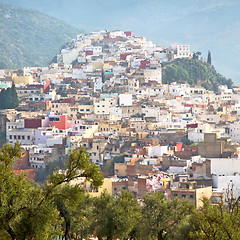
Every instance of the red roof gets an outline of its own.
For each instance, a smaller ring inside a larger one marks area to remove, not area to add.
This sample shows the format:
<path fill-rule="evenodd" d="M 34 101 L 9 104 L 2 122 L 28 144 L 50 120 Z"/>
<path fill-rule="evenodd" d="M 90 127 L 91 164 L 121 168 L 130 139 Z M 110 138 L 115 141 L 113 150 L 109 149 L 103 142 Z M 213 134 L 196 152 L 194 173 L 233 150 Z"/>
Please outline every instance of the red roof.
<path fill-rule="evenodd" d="M 72 98 L 68 98 L 60 101 L 62 103 L 68 103 L 76 101 L 75 100 L 75 98 L 73 96 Z"/>
<path fill-rule="evenodd" d="M 183 143 L 178 143 L 176 144 L 177 150 L 178 151 L 182 151 L 183 145 Z"/>

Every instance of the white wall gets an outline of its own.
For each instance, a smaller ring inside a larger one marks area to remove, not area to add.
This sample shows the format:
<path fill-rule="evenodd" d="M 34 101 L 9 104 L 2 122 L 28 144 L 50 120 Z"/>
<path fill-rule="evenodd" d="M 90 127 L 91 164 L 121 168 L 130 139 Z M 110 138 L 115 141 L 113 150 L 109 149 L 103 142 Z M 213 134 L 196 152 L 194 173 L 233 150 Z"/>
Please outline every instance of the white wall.
<path fill-rule="evenodd" d="M 78 49 L 74 49 L 76 48 L 73 49 L 68 51 L 62 51 L 62 56 L 64 65 L 65 64 L 70 64 L 75 60 L 76 60 L 78 56 L 78 51 L 79 53 Z"/>
<path fill-rule="evenodd" d="M 226 191 L 229 189 L 230 191 L 231 187 L 233 189 L 233 193 L 234 197 L 238 198 L 240 195 L 240 175 L 230 176 L 220 176 L 214 175 L 213 178 L 213 188 L 217 188 L 218 190 L 223 191 L 226 195 Z"/>
<path fill-rule="evenodd" d="M 235 123 L 228 125 L 229 129 L 229 134 L 231 138 L 232 141 L 235 142 L 240 142 L 240 124 L 238 123 Z"/>
<path fill-rule="evenodd" d="M 240 173 L 240 158 L 210 158 L 211 162 L 211 172 L 212 174 L 221 175 L 233 175 L 236 173 Z"/>
<path fill-rule="evenodd" d="M 119 106 L 132 106 L 132 94 L 119 94 Z"/>
<path fill-rule="evenodd" d="M 162 69 L 160 68 L 156 69 L 145 69 L 144 72 L 145 81 L 147 82 L 150 81 L 157 81 L 160 85 L 162 82 Z"/>
<path fill-rule="evenodd" d="M 167 154 L 168 152 L 168 146 L 155 146 L 151 147 L 147 147 L 148 156 L 151 157 L 160 157 L 164 155 L 162 154 Z"/>
<path fill-rule="evenodd" d="M 179 58 L 187 58 L 191 56 L 190 47 L 190 45 L 177 45 L 177 52 L 174 56 L 174 59 Z"/>

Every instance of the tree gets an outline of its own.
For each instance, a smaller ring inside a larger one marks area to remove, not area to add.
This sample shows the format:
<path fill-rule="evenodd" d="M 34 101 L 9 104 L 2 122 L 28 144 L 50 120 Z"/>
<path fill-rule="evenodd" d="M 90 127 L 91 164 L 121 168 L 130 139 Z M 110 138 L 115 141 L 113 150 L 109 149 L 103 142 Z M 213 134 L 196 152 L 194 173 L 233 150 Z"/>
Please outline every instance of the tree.
<path fill-rule="evenodd" d="M 140 208 L 137 203 L 137 200 L 135 199 L 133 194 L 126 191 L 122 191 L 120 195 L 116 198 L 112 197 L 107 192 L 102 193 L 100 197 L 95 199 L 94 208 L 93 210 L 94 218 L 93 228 L 95 232 L 99 239 L 103 239 L 105 236 L 109 240 L 113 239 L 120 238 L 128 237 L 140 218 Z"/>
<path fill-rule="evenodd" d="M 17 92 L 15 86 L 15 84 L 13 84 L 10 90 L 10 95 L 11 101 L 10 108 L 17 108 L 19 106 L 19 102 Z"/>
<path fill-rule="evenodd" d="M 198 60 L 200 55 L 201 55 L 201 52 L 197 51 L 199 52 L 194 53 L 196 52 L 193 53 L 193 58 L 194 60 Z"/>
<path fill-rule="evenodd" d="M 91 226 L 93 225 L 94 218 L 93 215 L 94 202 L 92 198 L 91 199 L 89 195 L 84 192 L 82 192 L 82 196 L 81 196 L 77 206 L 71 213 L 70 218 L 71 216 L 71 238 L 76 239 L 86 239 L 89 235 L 93 234 L 93 230 Z"/>
<path fill-rule="evenodd" d="M 182 200 L 175 198 L 169 201 L 167 200 L 165 195 L 161 192 L 158 192 L 147 195 L 143 198 L 142 221 L 139 225 L 139 230 L 141 239 L 156 239 L 160 240 L 165 239 L 173 239 L 174 232 L 178 225 L 180 225 L 185 218 L 190 215 L 193 209 L 193 205 L 191 205 L 188 201 Z"/>
<path fill-rule="evenodd" d="M 66 168 L 62 160 L 57 160 L 59 161 L 55 161 L 46 163 L 46 167 L 45 168 L 41 168 L 36 171 L 36 174 L 35 181 L 41 184 L 45 182 L 47 180 L 48 176 L 53 174 L 56 171 L 60 169 L 65 170 Z"/>
<path fill-rule="evenodd" d="M 113 231 L 112 226 L 114 216 L 113 209 L 113 202 L 114 200 L 105 190 L 98 199 L 97 197 L 94 202 L 94 207 L 93 211 L 94 219 L 92 228 L 93 228 L 99 240 L 106 236 L 109 240 L 114 235 L 112 231 Z"/>
<path fill-rule="evenodd" d="M 208 52 L 207 63 L 210 65 L 212 65 L 211 60 L 211 54 L 209 50 Z"/>
<path fill-rule="evenodd" d="M 19 103 L 19 102 L 16 90 L 14 83 L 11 88 L 3 89 L 0 93 L 0 109 L 13 109 L 18 107 Z"/>
<path fill-rule="evenodd" d="M 208 199 L 203 199 L 203 205 L 198 211 L 194 211 L 192 215 L 190 216 L 189 221 L 189 228 L 188 226 L 189 231 L 185 233 L 184 239 L 215 239 L 240 239 L 240 228 L 239 219 L 240 215 L 239 208 L 239 200 L 235 201 L 236 202 L 229 204 L 232 206 L 228 208 L 222 204 L 224 202 L 220 202 L 216 205 L 210 205 Z"/>
<path fill-rule="evenodd" d="M 31 181 L 22 175 L 16 175 L 12 170 L 12 165 L 15 157 L 20 157 L 20 146 L 16 143 L 15 146 L 4 145 L 0 152 L 0 225 L 3 232 L 7 232 L 12 239 L 43 239 L 50 235 L 54 234 L 55 230 L 59 233 L 56 220 L 59 218 L 55 207 L 50 201 L 42 201 L 44 194 L 40 186 Z M 54 231 L 53 225 L 55 229 Z"/>
<path fill-rule="evenodd" d="M 195 58 L 196 59 L 177 59 L 167 64 L 163 70 L 163 83 L 168 83 L 169 84 L 173 82 L 180 82 L 184 81 L 191 85 L 195 84 L 196 85 L 200 85 L 204 87 L 208 90 L 216 90 L 219 85 L 226 85 L 230 88 L 232 88 L 232 83 L 231 79 L 227 79 L 220 74 L 216 72 L 213 66 L 207 63 L 203 62 Z"/>
<path fill-rule="evenodd" d="M 97 166 L 91 163 L 83 148 L 74 150 L 70 153 L 66 171 L 56 172 L 52 175 L 48 177 L 48 182 L 41 186 L 22 175 L 16 175 L 12 170 L 12 166 L 15 158 L 20 156 L 20 145 L 17 143 L 13 146 L 5 144 L 0 151 L 0 230 L 5 233 L 7 232 L 12 239 L 48 239 L 53 236 L 61 234 L 63 219 L 66 224 L 66 220 L 56 204 L 56 200 L 61 200 L 64 206 L 74 206 L 79 198 L 80 189 L 78 185 L 68 185 L 69 182 L 79 177 L 84 177 L 91 182 L 95 187 L 99 187 L 102 183 L 103 178 Z"/>

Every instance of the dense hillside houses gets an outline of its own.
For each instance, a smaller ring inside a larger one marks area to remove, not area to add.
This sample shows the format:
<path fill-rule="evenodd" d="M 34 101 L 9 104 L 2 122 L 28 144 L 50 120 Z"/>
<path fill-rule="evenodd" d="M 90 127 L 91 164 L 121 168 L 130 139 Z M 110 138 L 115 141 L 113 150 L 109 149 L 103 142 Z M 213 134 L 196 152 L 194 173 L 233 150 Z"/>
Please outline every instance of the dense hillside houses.
<path fill-rule="evenodd" d="M 6 133 L 6 141 L 11 144 L 19 142 L 23 148 L 25 165 L 17 163 L 16 170 L 31 172 L 31 179 L 35 176 L 31 171 L 37 173 L 53 162 L 66 162 L 70 151 L 81 146 L 85 147 L 91 161 L 102 169 L 110 193 L 116 195 L 123 189 L 128 189 L 138 198 L 142 198 L 147 192 L 163 191 L 170 200 L 172 197 L 187 198 L 198 208 L 203 204 L 200 200 L 204 196 L 214 203 L 226 195 L 227 190 L 233 187 L 233 194 L 236 198 L 240 196 L 239 176 L 240 172 L 240 124 L 240 92 L 238 87 L 229 88 L 220 84 L 215 92 L 205 89 L 201 84 L 193 85 L 174 79 L 169 84 L 163 84 L 162 77 L 166 64 L 175 60 L 193 58 L 189 45 L 174 44 L 170 47 L 158 46 L 142 37 L 137 37 L 130 31 L 106 31 L 102 31 L 79 35 L 65 46 L 57 56 L 57 62 L 45 67 L 27 67 L 18 70 L 0 69 L 0 89 L 6 89 L 15 84 L 19 100 L 19 106 L 15 109 L 1 109 L 1 131 Z"/>

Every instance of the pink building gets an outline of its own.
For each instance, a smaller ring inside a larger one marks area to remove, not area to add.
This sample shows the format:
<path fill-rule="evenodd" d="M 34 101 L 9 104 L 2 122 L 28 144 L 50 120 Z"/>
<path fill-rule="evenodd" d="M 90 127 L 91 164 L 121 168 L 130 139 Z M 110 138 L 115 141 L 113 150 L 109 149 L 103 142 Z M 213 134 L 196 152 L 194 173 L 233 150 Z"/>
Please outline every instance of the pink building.
<path fill-rule="evenodd" d="M 61 114 L 60 119 L 59 121 L 54 121 L 53 124 L 54 127 L 60 129 L 64 130 L 72 127 L 74 125 L 72 124 L 68 121 L 68 116 L 66 115 L 62 115 Z"/>

